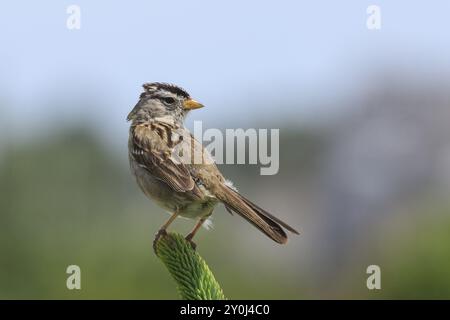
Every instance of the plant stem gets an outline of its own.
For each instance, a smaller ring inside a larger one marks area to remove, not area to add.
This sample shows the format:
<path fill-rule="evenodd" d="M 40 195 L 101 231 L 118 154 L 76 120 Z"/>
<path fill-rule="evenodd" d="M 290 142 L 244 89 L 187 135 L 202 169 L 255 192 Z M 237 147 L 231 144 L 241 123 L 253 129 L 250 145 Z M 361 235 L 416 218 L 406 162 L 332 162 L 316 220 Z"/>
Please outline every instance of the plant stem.
<path fill-rule="evenodd" d="M 157 255 L 165 265 L 176 282 L 178 291 L 182 299 L 191 300 L 224 300 L 226 299 L 220 286 L 206 263 L 200 255 L 192 248 L 190 243 L 184 239 L 184 237 L 175 233 L 170 233 L 161 236 L 156 245 Z"/>

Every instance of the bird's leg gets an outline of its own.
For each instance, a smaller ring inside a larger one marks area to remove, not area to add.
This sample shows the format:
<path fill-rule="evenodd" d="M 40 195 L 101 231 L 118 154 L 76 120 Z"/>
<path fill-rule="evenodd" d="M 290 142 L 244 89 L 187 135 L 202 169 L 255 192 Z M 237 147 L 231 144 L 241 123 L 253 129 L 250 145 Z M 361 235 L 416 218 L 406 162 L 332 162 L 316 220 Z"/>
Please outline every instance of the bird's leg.
<path fill-rule="evenodd" d="M 202 217 L 196 224 L 192 230 L 185 238 L 191 245 L 194 250 L 196 249 L 196 245 L 192 240 L 195 235 L 199 229 L 208 217 L 207 215 L 206 217 Z"/>
<path fill-rule="evenodd" d="M 158 241 L 160 237 L 167 234 L 166 230 L 171 223 L 176 219 L 178 215 L 178 211 L 175 211 L 170 217 L 158 231 L 155 236 L 153 243 L 153 248 L 155 253 L 157 253 L 156 246 Z"/>

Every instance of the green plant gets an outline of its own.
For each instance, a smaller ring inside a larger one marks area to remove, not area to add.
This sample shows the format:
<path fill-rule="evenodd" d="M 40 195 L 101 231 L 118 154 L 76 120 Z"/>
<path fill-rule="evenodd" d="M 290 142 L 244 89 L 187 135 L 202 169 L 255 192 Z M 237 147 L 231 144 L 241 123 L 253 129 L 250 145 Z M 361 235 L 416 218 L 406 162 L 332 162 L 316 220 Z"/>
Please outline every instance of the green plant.
<path fill-rule="evenodd" d="M 177 284 L 178 291 L 182 299 L 193 300 L 222 300 L 226 299 L 220 286 L 206 263 L 200 255 L 192 248 L 190 243 L 185 240 L 183 236 L 175 233 L 170 233 L 162 235 L 156 244 L 156 249 L 157 255 L 167 268 Z"/>

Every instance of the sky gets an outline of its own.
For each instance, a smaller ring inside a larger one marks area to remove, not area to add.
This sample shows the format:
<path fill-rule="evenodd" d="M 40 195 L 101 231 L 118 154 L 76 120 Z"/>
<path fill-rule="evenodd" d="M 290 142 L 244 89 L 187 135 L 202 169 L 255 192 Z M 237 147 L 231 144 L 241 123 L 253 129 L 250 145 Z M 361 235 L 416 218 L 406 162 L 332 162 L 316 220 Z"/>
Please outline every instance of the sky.
<path fill-rule="evenodd" d="M 446 1 L 327 1 L 203 1 L 81 1 L 17 1 L 4 3 L 0 12 L 0 101 L 6 102 L 2 108 L 3 121 L 13 128 L 24 123 L 30 128 L 46 128 L 51 124 L 74 120 L 98 122 L 108 131 L 123 131 L 127 125 L 124 120 L 128 112 L 135 104 L 144 82 L 163 81 L 180 85 L 208 107 L 197 112 L 196 116 L 215 126 L 250 122 L 254 117 L 279 124 L 285 121 L 295 122 L 299 119 L 313 119 L 328 110 L 320 110 L 315 101 L 322 101 L 331 108 L 334 99 L 354 94 L 364 89 L 366 76 L 387 64 L 422 70 L 450 70 L 450 3 Z M 381 10 L 381 30 L 373 31 L 366 28 L 367 6 L 377 4 Z M 81 8 L 81 30 L 70 30 L 66 27 L 67 7 L 74 4 Z"/>

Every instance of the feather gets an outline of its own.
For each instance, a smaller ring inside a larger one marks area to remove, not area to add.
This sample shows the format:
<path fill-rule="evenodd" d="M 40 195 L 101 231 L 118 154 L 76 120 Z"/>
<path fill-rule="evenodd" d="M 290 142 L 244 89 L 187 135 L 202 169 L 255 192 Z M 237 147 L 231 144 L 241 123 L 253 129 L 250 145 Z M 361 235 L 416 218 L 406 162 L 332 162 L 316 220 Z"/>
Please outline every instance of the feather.
<path fill-rule="evenodd" d="M 273 240 L 278 243 L 283 244 L 287 242 L 287 236 L 282 227 L 282 226 L 294 233 L 299 234 L 296 230 L 272 215 L 253 204 L 247 199 L 226 185 L 222 185 L 216 194 L 217 198 L 221 200 L 225 205 L 225 207 L 230 209 L 242 216 Z"/>

